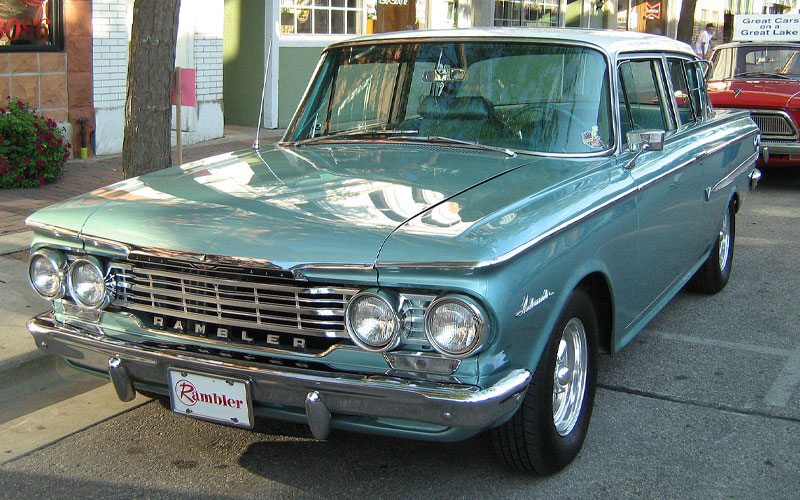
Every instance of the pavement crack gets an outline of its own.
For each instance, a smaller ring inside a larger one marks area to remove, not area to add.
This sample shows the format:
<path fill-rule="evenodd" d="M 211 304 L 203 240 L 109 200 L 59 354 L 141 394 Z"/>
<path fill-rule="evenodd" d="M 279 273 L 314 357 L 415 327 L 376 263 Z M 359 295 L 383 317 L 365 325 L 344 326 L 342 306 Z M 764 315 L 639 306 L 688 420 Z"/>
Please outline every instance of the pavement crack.
<path fill-rule="evenodd" d="M 657 400 L 710 409 L 719 410 L 741 415 L 752 416 L 757 416 L 780 420 L 795 423 L 800 423 L 800 417 L 797 417 L 773 414 L 762 410 L 740 408 L 721 403 L 713 403 L 687 399 L 661 394 L 609 384 L 602 384 L 598 383 L 598 387 L 604 389 L 611 391 L 644 397 Z"/>

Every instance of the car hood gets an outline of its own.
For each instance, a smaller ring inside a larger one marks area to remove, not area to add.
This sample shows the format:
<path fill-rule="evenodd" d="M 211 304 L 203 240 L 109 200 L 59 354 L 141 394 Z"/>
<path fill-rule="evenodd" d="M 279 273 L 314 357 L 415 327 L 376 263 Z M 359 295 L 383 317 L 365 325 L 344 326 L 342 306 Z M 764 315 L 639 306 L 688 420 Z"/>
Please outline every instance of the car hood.
<path fill-rule="evenodd" d="M 735 79 L 737 80 L 715 81 L 709 82 L 708 89 L 712 102 L 717 107 L 754 108 L 787 108 L 792 99 L 800 94 L 800 81 L 792 80 L 758 79 Z"/>
<path fill-rule="evenodd" d="M 90 236 L 137 246 L 205 254 L 264 259 L 287 269 L 304 264 L 374 264 L 383 241 L 404 222 L 457 194 L 537 159 L 527 156 L 511 157 L 502 153 L 459 148 L 401 144 L 380 145 L 308 146 L 301 148 L 269 147 L 256 154 L 250 151 L 230 153 L 116 183 L 32 214 L 28 221 L 68 229 Z"/>

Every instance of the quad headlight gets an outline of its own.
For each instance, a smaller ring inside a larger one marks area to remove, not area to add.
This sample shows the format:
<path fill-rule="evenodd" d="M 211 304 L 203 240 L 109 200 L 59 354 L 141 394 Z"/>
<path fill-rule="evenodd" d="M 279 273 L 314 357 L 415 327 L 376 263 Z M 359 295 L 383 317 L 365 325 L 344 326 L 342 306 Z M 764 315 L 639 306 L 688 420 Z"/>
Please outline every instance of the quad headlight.
<path fill-rule="evenodd" d="M 449 357 L 462 358 L 475 353 L 484 343 L 488 329 L 486 317 L 481 308 L 470 300 L 456 296 L 445 296 L 434 300 L 427 309 L 425 316 L 425 329 L 426 335 L 432 346 L 439 352 Z"/>
<path fill-rule="evenodd" d="M 31 256 L 29 262 L 29 278 L 34 289 L 38 293 L 43 297 L 49 299 L 58 299 L 64 296 L 65 292 L 65 282 L 66 258 L 62 253 L 55 251 L 44 249 L 34 252 Z"/>
<path fill-rule="evenodd" d="M 400 340 L 400 333 L 405 327 L 402 298 L 396 294 L 387 293 L 379 291 L 366 291 L 356 294 L 350 301 L 346 309 L 345 320 L 347 332 L 355 344 L 369 351 L 386 351 L 396 347 Z"/>
<path fill-rule="evenodd" d="M 106 285 L 105 273 L 102 265 L 96 258 L 88 256 L 77 259 L 71 263 L 67 272 L 67 284 L 70 295 L 78 305 L 85 308 L 94 309 L 105 307 L 112 299 L 111 294 L 114 290 Z"/>

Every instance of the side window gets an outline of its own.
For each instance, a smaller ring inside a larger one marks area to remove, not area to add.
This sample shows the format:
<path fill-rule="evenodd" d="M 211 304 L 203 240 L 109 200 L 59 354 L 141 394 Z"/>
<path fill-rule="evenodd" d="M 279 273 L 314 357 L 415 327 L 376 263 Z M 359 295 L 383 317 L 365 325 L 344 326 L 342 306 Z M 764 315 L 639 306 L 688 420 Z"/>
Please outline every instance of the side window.
<path fill-rule="evenodd" d="M 694 92 L 688 82 L 687 73 L 692 71 L 691 64 L 687 69 L 685 60 L 669 58 L 667 63 L 671 82 L 679 117 L 682 124 L 687 124 L 698 121 L 702 118 L 700 103 L 700 97 L 695 85 Z"/>
<path fill-rule="evenodd" d="M 661 65 L 659 60 L 632 60 L 623 62 L 619 66 L 619 78 L 620 114 L 623 141 L 627 132 L 636 130 L 653 129 L 665 130 L 670 128 L 666 106 L 667 104 L 658 75 Z"/>
<path fill-rule="evenodd" d="M 685 66 L 687 79 L 690 92 L 690 98 L 696 112 L 697 119 L 699 120 L 710 115 L 712 109 L 706 89 L 706 83 L 703 75 L 704 69 L 704 65 L 697 63 L 687 63 Z"/>

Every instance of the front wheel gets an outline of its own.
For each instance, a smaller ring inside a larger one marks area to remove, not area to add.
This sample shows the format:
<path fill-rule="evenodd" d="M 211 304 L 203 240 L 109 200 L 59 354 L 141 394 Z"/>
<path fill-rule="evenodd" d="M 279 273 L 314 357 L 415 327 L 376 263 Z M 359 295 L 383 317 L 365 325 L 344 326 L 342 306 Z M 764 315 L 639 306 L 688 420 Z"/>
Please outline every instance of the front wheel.
<path fill-rule="evenodd" d="M 689 283 L 689 289 L 706 294 L 716 294 L 726 286 L 729 278 L 732 266 L 734 251 L 735 227 L 735 207 L 731 201 L 724 215 L 715 244 L 708 258 L 692 278 Z"/>
<path fill-rule="evenodd" d="M 509 421 L 491 431 L 492 441 L 496 451 L 509 467 L 545 475 L 555 473 L 570 463 L 579 452 L 587 432 L 592 411 L 597 379 L 598 325 L 594 307 L 587 293 L 577 288 L 570 296 L 549 339 L 544 352 L 538 364 L 521 407 Z"/>

